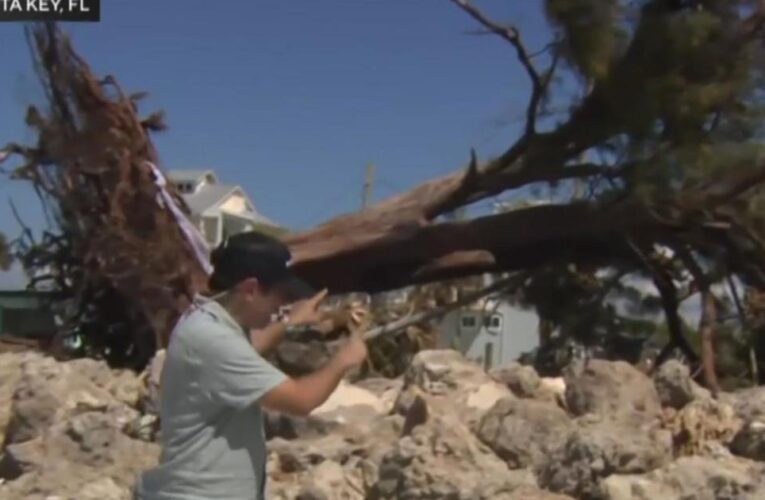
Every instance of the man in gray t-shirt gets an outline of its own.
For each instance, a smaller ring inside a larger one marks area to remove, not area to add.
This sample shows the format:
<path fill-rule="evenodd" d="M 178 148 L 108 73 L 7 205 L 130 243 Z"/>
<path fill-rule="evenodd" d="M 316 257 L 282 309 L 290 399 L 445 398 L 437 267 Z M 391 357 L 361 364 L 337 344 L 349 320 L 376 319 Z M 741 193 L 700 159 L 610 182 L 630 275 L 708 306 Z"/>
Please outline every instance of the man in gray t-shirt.
<path fill-rule="evenodd" d="M 325 292 L 315 294 L 289 270 L 290 253 L 280 241 L 259 233 L 251 232 L 233 236 L 212 253 L 214 272 L 210 280 L 213 298 L 198 297 L 177 324 L 168 346 L 161 378 L 160 413 L 162 450 L 159 466 L 140 474 L 135 486 L 135 497 L 140 500 L 258 500 L 265 498 L 266 470 L 266 447 L 261 406 L 290 414 L 306 415 L 327 399 L 347 371 L 361 363 L 367 354 L 363 339 L 354 336 L 321 370 L 302 378 L 292 379 L 265 360 L 261 354 L 276 345 L 289 325 L 311 323 L 318 319 L 317 307 Z M 271 317 L 282 305 L 293 304 L 288 320 L 271 322 Z"/>

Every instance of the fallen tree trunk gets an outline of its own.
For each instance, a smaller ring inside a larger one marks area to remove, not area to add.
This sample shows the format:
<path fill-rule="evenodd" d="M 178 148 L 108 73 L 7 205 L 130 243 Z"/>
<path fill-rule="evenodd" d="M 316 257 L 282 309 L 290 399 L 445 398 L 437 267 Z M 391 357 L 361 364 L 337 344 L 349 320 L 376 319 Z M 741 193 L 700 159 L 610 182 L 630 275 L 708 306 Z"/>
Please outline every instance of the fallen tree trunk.
<path fill-rule="evenodd" d="M 355 291 L 377 292 L 414 284 L 453 278 L 486 272 L 509 271 L 534 267 L 542 263 L 562 259 L 596 263 L 619 257 L 636 260 L 625 237 L 647 242 L 672 244 L 689 243 L 702 246 L 725 245 L 733 256 L 731 265 L 736 267 L 735 254 L 751 253 L 751 247 L 762 247 L 757 238 L 747 238 L 746 230 L 739 234 L 734 220 L 715 212 L 717 208 L 733 202 L 753 187 L 761 185 L 765 176 L 765 161 L 755 167 L 739 174 L 711 180 L 707 190 L 691 190 L 678 193 L 671 199 L 663 200 L 661 214 L 638 198 L 630 197 L 609 203 L 576 203 L 538 206 L 456 222 L 429 222 L 421 210 L 429 204 L 424 200 L 430 183 L 416 188 L 406 194 L 394 197 L 369 210 L 339 217 L 313 230 L 286 236 L 286 241 L 292 250 L 296 269 L 316 286 L 325 287 L 336 293 Z M 765 285 L 765 262 L 760 251 L 758 259 L 741 259 L 741 272 L 757 283 Z M 697 216 L 703 210 L 706 217 Z"/>
<path fill-rule="evenodd" d="M 317 286 L 327 286 L 335 293 L 363 290 L 373 292 L 393 289 L 415 283 L 422 283 L 486 272 L 529 268 L 559 258 L 569 257 L 597 259 L 606 255 L 611 256 L 622 249 L 620 233 L 633 231 L 670 234 L 672 229 L 657 221 L 646 211 L 639 213 L 633 204 L 606 210 L 583 204 L 576 206 L 546 206 L 520 210 L 466 221 L 414 226 L 382 225 L 368 219 L 363 212 L 358 215 L 357 232 L 349 234 L 339 228 L 336 233 L 331 231 L 288 237 L 287 242 L 293 250 L 296 271 Z"/>
<path fill-rule="evenodd" d="M 651 162 L 650 157 L 609 166 L 604 164 L 576 163 L 581 153 L 605 145 L 611 139 L 630 132 L 632 117 L 644 114 L 646 86 L 634 84 L 636 79 L 649 81 L 656 76 L 644 72 L 629 55 L 643 52 L 643 37 L 634 36 L 622 59 L 611 68 L 609 77 L 597 82 L 563 122 L 548 132 L 536 131 L 537 116 L 556 66 L 556 57 L 546 71 L 539 71 L 515 27 L 493 21 L 467 0 L 452 1 L 491 33 L 509 42 L 532 82 L 523 134 L 496 158 L 480 166 L 473 151 L 467 168 L 422 184 L 359 213 L 346 215 L 287 238 L 295 257 L 296 266 L 313 282 L 339 292 L 354 290 L 378 291 L 415 283 L 488 271 L 529 267 L 548 258 L 562 258 L 584 248 L 597 254 L 599 246 L 611 246 L 619 235 L 633 232 L 637 240 L 652 241 L 653 234 L 668 229 L 660 217 L 648 217 L 652 211 L 634 200 L 621 204 L 598 204 L 579 206 L 539 207 L 513 213 L 486 217 L 465 223 L 436 224 L 437 216 L 516 187 L 575 179 L 621 181 L 621 187 L 612 186 L 614 192 L 633 192 L 633 175 Z M 763 183 L 765 170 L 760 164 L 754 173 L 711 182 L 708 189 L 689 186 L 673 200 L 665 200 L 671 221 L 698 227 L 721 220 L 715 217 L 697 217 L 718 205 L 728 203 L 745 190 Z M 730 54 L 743 49 L 761 33 L 765 11 L 761 6 L 732 26 L 733 35 L 723 43 Z M 651 16 L 642 17 L 636 31 L 650 32 L 654 26 Z M 692 228 L 683 237 L 693 238 Z M 595 236 L 597 228 L 605 233 Z M 716 182 L 723 188 L 717 193 Z"/>

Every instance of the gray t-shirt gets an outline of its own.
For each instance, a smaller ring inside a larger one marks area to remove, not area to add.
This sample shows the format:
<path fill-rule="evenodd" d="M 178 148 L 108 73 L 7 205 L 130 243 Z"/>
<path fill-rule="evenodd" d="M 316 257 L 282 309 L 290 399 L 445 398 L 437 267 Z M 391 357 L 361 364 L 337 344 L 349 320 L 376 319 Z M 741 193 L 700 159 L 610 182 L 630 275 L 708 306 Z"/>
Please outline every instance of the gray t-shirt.
<path fill-rule="evenodd" d="M 266 475 L 266 452 L 262 412 L 257 400 L 287 377 L 260 356 L 252 346 L 244 331 L 220 304 L 198 296 L 193 306 L 180 320 L 171 337 L 161 378 L 160 414 L 162 450 L 159 466 L 140 474 L 135 486 L 136 499 L 143 500 L 259 500 L 264 498 Z"/>

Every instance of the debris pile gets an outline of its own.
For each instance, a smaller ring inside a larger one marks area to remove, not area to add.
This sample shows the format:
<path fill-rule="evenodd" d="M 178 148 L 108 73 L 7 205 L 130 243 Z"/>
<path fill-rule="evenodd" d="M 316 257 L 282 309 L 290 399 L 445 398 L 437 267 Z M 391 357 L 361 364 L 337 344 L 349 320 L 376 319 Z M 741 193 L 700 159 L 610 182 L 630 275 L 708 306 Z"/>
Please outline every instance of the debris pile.
<path fill-rule="evenodd" d="M 428 350 L 420 352 L 404 375 L 396 379 L 374 378 L 342 383 L 328 401 L 305 419 L 270 413 L 267 418 L 269 490 L 273 499 L 423 499 L 427 498 L 560 500 L 568 498 L 598 499 L 765 498 L 765 387 L 722 394 L 716 400 L 696 385 L 684 370 L 671 365 L 657 372 L 653 380 L 623 362 L 593 362 L 576 370 L 567 370 L 564 380 L 549 380 L 515 364 L 487 373 L 454 351 Z M 129 500 L 135 475 L 158 461 L 157 426 L 152 376 L 108 368 L 106 364 L 88 359 L 60 362 L 36 352 L 0 354 L 0 435 L 3 445 L 0 461 L 0 499 Z M 551 388 L 565 386 L 560 395 Z"/>
<path fill-rule="evenodd" d="M 142 418 L 138 408 L 142 390 L 140 380 L 133 372 L 112 370 L 103 363 L 85 359 L 61 363 L 34 351 L 0 354 L 3 375 L 0 390 L 0 436 L 3 446 L 0 462 L 0 499 L 43 499 L 51 497 L 86 500 L 120 500 L 128 498 L 135 472 L 158 461 L 159 448 L 157 444 L 131 438 L 126 431 L 135 422 Z"/>

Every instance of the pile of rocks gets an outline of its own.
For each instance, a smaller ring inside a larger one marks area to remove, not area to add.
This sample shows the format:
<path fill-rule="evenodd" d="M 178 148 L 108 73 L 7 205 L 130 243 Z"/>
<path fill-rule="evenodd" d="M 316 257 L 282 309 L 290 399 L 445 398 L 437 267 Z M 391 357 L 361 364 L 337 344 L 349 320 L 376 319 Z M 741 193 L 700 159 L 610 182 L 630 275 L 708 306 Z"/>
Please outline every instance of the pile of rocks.
<path fill-rule="evenodd" d="M 3 445 L 0 461 L 0 499 L 40 499 L 119 500 L 129 498 L 136 471 L 150 466 L 158 460 L 159 448 L 157 444 L 130 437 L 126 431 L 143 418 L 138 410 L 141 388 L 139 378 L 131 372 L 110 370 L 105 364 L 87 359 L 60 363 L 39 353 L 29 352 L 0 355 L 0 435 Z"/>
<path fill-rule="evenodd" d="M 765 387 L 713 397 L 695 384 L 682 364 L 667 362 L 652 380 L 626 363 L 595 361 L 558 379 L 543 379 L 527 366 L 512 365 L 487 373 L 452 350 L 419 352 L 402 380 L 368 379 L 355 384 L 343 383 L 329 400 L 306 419 L 269 413 L 267 425 L 269 449 L 269 490 L 271 499 L 550 499 L 752 499 L 765 497 Z M 130 373 L 111 371 L 102 364 L 87 360 L 59 363 L 34 353 L 0 355 L 0 435 L 5 437 L 0 469 L 2 499 L 128 499 L 135 474 L 156 462 L 159 450 L 153 439 L 151 415 L 141 413 L 141 379 Z"/>
<path fill-rule="evenodd" d="M 436 498 L 469 499 L 711 499 L 765 499 L 765 393 L 765 387 L 714 398 L 691 380 L 687 369 L 676 361 L 665 364 L 653 380 L 626 363 L 593 361 L 578 372 L 568 372 L 564 380 L 540 378 L 531 368 L 515 364 L 488 373 L 452 351 L 421 351 L 401 382 L 364 382 L 368 404 L 357 404 L 362 399 L 341 388 L 333 397 L 332 414 L 319 410 L 308 419 L 292 420 L 291 433 L 279 434 L 284 427 L 272 429 L 270 471 L 272 499 L 413 499 Z"/>

